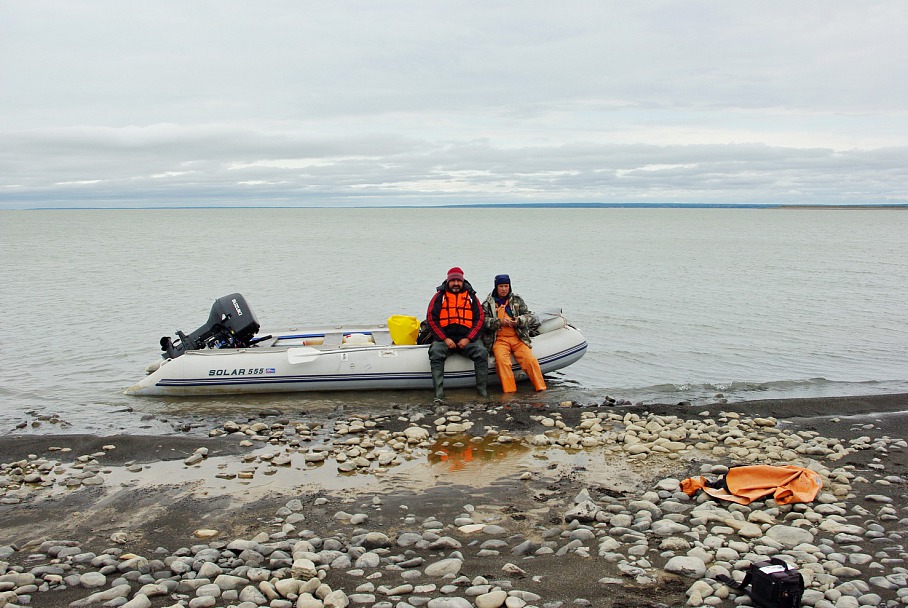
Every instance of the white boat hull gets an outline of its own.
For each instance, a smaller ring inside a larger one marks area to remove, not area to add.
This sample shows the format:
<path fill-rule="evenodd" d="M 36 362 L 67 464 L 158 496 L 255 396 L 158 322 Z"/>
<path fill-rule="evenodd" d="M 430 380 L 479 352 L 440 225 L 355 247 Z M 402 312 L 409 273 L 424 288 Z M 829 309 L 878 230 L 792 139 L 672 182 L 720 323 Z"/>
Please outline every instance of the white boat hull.
<path fill-rule="evenodd" d="M 433 385 L 426 345 L 396 345 L 390 342 L 387 327 L 349 327 L 321 330 L 275 332 L 271 340 L 250 348 L 190 350 L 178 357 L 162 361 L 158 368 L 125 392 L 132 395 L 174 396 L 354 390 L 431 389 Z M 559 316 L 552 316 L 543 323 L 543 333 L 533 338 L 533 351 L 544 373 L 560 369 L 580 359 L 586 352 L 587 344 L 580 332 Z M 445 364 L 445 388 L 470 387 L 475 386 L 475 375 L 472 361 L 460 355 L 451 355 Z M 351 333 L 368 336 L 375 344 L 340 344 L 343 336 Z M 489 383 L 498 382 L 494 359 L 490 357 Z M 512 364 L 517 380 L 524 380 L 526 376 L 512 358 Z M 324 342 L 311 347 L 313 336 L 323 336 L 313 342 Z M 338 338 L 336 346 L 329 346 L 333 335 Z"/>

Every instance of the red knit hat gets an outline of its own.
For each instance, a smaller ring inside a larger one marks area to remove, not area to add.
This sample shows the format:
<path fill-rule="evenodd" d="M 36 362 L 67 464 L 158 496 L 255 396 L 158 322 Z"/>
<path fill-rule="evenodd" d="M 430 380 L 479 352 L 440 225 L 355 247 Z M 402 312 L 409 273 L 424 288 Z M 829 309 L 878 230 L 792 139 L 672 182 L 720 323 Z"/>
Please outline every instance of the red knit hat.
<path fill-rule="evenodd" d="M 455 279 L 464 280 L 464 275 L 462 269 L 458 267 L 452 267 L 447 274 L 447 280 Z"/>

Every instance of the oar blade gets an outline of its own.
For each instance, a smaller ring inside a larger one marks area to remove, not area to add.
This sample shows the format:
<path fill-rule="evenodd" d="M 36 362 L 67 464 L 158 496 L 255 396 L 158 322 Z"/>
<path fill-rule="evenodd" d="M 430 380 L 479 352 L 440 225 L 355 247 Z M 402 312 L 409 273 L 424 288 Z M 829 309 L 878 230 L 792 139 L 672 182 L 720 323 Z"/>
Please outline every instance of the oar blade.
<path fill-rule="evenodd" d="M 288 362 L 291 364 L 299 364 L 311 362 L 315 360 L 321 355 L 321 351 L 310 347 L 289 348 L 287 351 Z"/>

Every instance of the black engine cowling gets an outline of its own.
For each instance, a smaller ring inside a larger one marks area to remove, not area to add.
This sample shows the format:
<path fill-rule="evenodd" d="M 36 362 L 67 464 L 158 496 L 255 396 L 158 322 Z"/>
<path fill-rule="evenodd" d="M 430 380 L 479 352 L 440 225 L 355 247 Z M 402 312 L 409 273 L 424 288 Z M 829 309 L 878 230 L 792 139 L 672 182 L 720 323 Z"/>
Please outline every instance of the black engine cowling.
<path fill-rule="evenodd" d="M 164 358 L 176 358 L 188 350 L 198 350 L 206 348 L 242 348 L 252 345 L 254 336 L 259 331 L 260 326 L 253 312 L 241 294 L 234 293 L 218 299 L 214 302 L 207 323 L 188 335 L 178 330 L 176 334 L 180 339 L 175 343 L 167 336 L 161 338 L 160 343 Z"/>

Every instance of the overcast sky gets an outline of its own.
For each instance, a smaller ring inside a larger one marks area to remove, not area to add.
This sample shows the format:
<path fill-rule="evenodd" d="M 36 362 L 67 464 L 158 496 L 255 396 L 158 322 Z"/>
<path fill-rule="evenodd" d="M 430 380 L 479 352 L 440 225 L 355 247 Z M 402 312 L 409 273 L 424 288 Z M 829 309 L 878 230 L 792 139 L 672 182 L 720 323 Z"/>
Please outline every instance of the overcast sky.
<path fill-rule="evenodd" d="M 908 1 L 728 1 L 475 0 L 347 1 L 0 0 L 0 208 L 54 206 L 349 205 L 547 202 L 648 202 L 833 204 L 908 203 Z"/>

